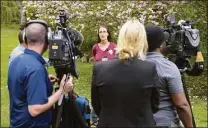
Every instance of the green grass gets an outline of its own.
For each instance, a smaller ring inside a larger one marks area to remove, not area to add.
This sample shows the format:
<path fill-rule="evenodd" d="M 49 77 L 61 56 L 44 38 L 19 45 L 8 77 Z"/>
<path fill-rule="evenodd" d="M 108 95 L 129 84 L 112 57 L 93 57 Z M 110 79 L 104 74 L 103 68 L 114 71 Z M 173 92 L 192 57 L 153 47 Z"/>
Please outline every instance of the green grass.
<path fill-rule="evenodd" d="M 18 42 L 17 33 L 18 35 L 18 27 L 12 26 L 9 27 L 3 26 L 1 28 L 1 119 L 1 127 L 8 127 L 9 125 L 9 97 L 8 93 L 7 84 L 8 57 L 11 51 L 17 46 Z M 78 71 L 80 75 L 79 79 L 74 78 L 75 87 L 75 91 L 80 95 L 85 96 L 90 100 L 90 86 L 92 70 L 92 64 L 85 63 L 78 61 L 77 65 Z M 193 108 L 195 120 L 198 127 L 207 127 L 207 101 L 203 99 L 200 99 L 196 98 L 198 99 L 193 99 L 191 100 Z M 54 70 L 53 67 L 49 67 L 51 68 L 48 68 L 49 73 L 50 73 L 54 74 Z M 47 53 L 43 55 L 47 57 Z"/>
<path fill-rule="evenodd" d="M 195 99 L 191 99 L 191 102 L 194 116 L 197 128 L 198 127 L 208 127 L 207 120 L 207 98 L 205 99 L 201 99 L 197 98 Z"/>

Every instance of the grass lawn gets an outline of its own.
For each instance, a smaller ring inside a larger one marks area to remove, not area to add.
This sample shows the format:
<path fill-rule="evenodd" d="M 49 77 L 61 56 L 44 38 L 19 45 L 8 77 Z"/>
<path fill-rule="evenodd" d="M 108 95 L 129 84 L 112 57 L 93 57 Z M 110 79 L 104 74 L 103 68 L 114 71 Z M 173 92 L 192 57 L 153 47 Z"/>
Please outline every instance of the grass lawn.
<path fill-rule="evenodd" d="M 1 119 L 1 127 L 8 127 L 9 125 L 9 98 L 7 86 L 7 82 L 8 62 L 8 57 L 11 51 L 17 46 L 18 42 L 18 37 L 17 39 L 18 31 L 18 27 L 15 26 L 13 27 L 10 26 L 9 28 L 3 25 L 2 27 L 1 25 Z M 77 65 L 78 71 L 80 75 L 79 79 L 74 78 L 75 87 L 75 91 L 80 95 L 85 96 L 89 99 L 90 99 L 90 86 L 92 70 L 92 64 L 85 63 L 78 61 Z M 207 127 L 207 101 L 202 99 L 197 98 L 195 99 L 191 99 L 194 115 L 196 121 L 197 127 Z M 53 67 L 49 67 L 51 68 L 48 68 L 49 73 L 55 74 L 54 73 Z M 43 55 L 47 57 L 47 53 Z"/>

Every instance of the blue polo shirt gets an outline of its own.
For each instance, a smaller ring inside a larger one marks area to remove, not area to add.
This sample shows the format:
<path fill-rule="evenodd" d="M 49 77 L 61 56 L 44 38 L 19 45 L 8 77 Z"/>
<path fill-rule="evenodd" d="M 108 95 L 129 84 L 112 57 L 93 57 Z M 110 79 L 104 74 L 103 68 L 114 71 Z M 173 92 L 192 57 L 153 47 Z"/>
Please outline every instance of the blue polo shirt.
<path fill-rule="evenodd" d="M 11 63 L 9 67 L 8 76 L 8 85 L 10 100 L 10 127 L 19 127 L 23 128 L 36 127 L 48 127 L 51 121 L 52 117 L 52 110 L 50 109 L 42 113 L 35 117 L 32 117 L 29 113 L 28 109 L 28 105 L 44 104 L 48 102 L 48 97 L 53 94 L 52 93 L 53 90 L 52 85 L 48 77 L 48 74 L 44 66 L 45 62 L 41 55 L 34 51 L 33 50 L 25 49 L 25 50 L 24 54 L 22 54 L 16 57 Z"/>

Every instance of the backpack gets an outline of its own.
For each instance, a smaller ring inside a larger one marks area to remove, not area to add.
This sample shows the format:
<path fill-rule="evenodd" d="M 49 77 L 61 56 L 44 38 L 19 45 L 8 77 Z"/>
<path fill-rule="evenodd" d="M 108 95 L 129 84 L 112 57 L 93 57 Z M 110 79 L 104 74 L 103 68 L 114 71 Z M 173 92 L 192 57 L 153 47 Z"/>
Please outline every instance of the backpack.
<path fill-rule="evenodd" d="M 86 97 L 82 96 L 78 96 L 77 94 L 76 98 L 76 102 L 79 109 L 84 120 L 87 122 L 88 126 L 90 126 L 90 115 L 91 111 L 89 103 L 89 101 Z"/>

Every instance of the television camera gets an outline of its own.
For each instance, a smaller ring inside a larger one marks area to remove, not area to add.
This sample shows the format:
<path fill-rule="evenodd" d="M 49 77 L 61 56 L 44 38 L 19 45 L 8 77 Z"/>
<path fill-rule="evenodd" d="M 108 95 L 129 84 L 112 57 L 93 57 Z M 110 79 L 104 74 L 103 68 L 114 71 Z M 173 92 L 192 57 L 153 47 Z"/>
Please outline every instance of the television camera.
<path fill-rule="evenodd" d="M 78 78 L 78 74 L 76 70 L 76 60 L 77 56 L 82 56 L 82 52 L 80 51 L 79 47 L 83 40 L 83 37 L 81 33 L 71 28 L 67 27 L 67 22 L 69 18 L 68 14 L 63 10 L 60 10 L 59 21 L 58 26 L 57 24 L 56 29 L 52 34 L 52 39 L 50 40 L 49 47 L 49 56 L 50 64 L 54 66 L 56 74 L 59 79 L 58 83 L 60 83 L 60 81 L 63 75 L 69 73 Z"/>
<path fill-rule="evenodd" d="M 204 62 L 203 57 L 200 51 L 199 46 L 200 38 L 199 34 L 199 30 L 194 28 L 193 26 L 194 22 L 190 20 L 180 20 L 176 25 L 175 18 L 173 15 L 168 15 L 166 18 L 167 24 L 167 28 L 164 28 L 164 34 L 166 39 L 166 51 L 169 53 L 167 53 L 171 59 L 178 67 L 180 71 L 181 72 L 186 73 L 191 76 L 200 76 L 204 69 Z M 191 64 L 190 59 L 192 56 L 196 57 L 194 65 Z"/>

